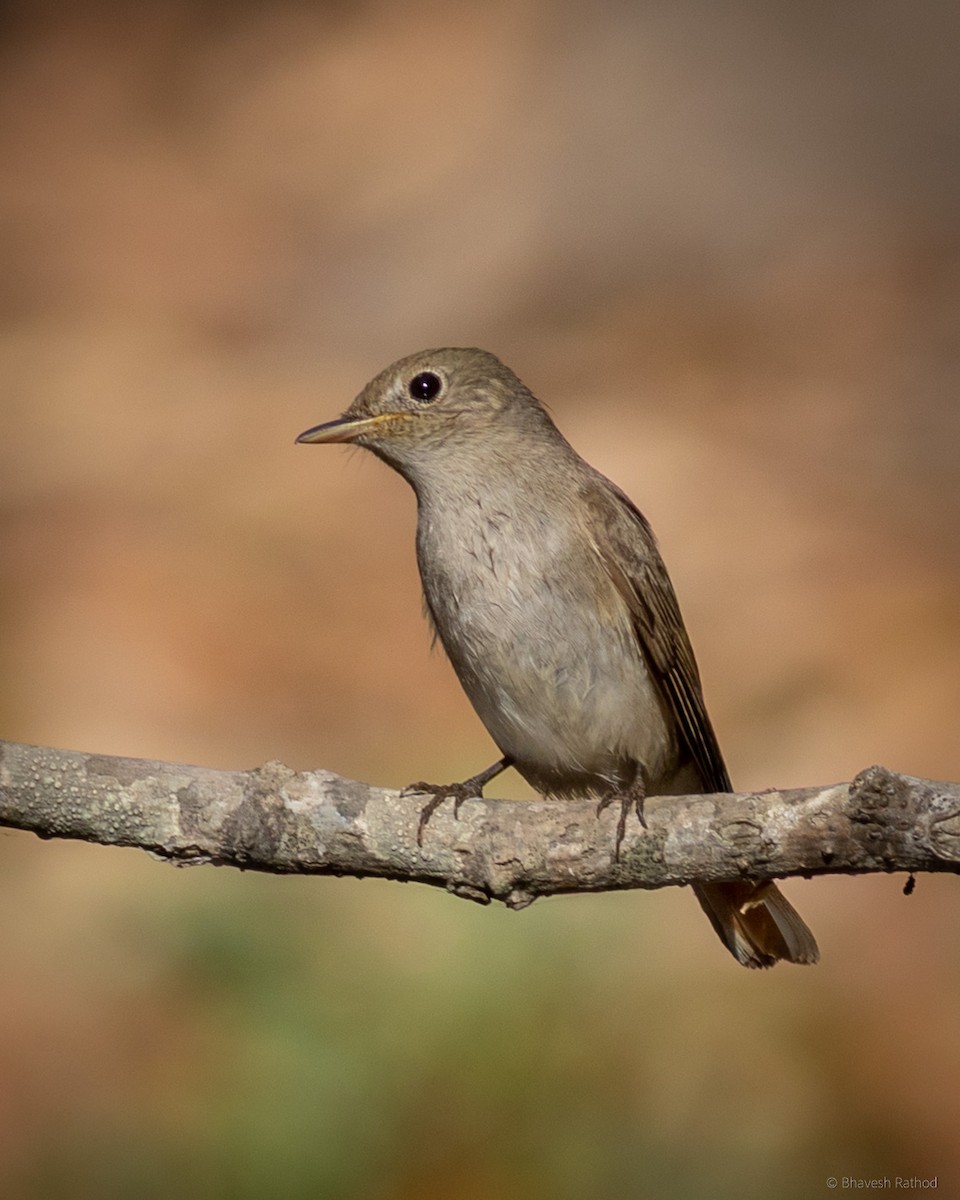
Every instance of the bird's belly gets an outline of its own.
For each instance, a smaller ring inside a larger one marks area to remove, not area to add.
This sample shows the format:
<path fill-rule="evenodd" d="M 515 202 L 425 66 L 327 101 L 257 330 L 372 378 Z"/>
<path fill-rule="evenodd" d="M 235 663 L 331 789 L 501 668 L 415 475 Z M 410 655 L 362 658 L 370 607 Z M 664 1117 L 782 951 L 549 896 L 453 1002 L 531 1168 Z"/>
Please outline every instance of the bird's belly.
<path fill-rule="evenodd" d="M 644 661 L 629 619 L 583 620 L 583 610 L 565 613 L 555 602 L 538 615 L 536 603 L 525 607 L 520 630 L 503 610 L 498 621 L 484 621 L 479 631 L 462 619 L 448 652 L 473 706 L 498 746 L 532 785 L 551 794 L 589 794 L 629 785 L 638 768 L 651 784 L 676 769 L 676 738 L 665 716 L 663 702 Z"/>

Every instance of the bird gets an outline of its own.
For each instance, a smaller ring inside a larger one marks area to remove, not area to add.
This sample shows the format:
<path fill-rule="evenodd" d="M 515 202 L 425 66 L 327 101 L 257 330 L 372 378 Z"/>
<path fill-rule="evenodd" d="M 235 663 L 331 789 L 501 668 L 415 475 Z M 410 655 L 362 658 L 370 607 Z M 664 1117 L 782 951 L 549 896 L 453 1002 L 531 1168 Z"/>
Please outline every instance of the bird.
<path fill-rule="evenodd" d="M 732 792 L 731 782 L 705 705 L 699 671 L 675 593 L 649 522 L 623 491 L 578 455 L 535 395 L 494 354 L 477 348 L 440 348 L 402 357 L 371 380 L 341 416 L 300 433 L 298 444 L 351 443 L 372 452 L 411 484 L 417 500 L 416 553 L 427 613 L 468 698 L 502 755 L 496 763 L 460 783 L 441 785 L 418 782 L 405 789 L 430 796 L 420 815 L 418 842 L 437 806 L 451 798 L 456 809 L 510 766 L 543 795 L 562 798 L 590 797 L 620 806 L 614 853 L 618 854 L 629 813 L 643 823 L 646 796 Z M 812 965 L 820 956 L 813 934 L 774 882 L 739 881 L 693 884 L 698 900 L 723 944 L 746 968 L 768 967 L 781 960 Z"/>

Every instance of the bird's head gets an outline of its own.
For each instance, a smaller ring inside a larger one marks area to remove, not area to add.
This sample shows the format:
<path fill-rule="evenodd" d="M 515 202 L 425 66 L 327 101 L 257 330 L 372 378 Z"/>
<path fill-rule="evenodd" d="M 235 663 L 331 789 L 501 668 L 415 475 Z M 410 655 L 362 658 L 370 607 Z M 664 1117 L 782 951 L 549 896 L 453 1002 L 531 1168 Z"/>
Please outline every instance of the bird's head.
<path fill-rule="evenodd" d="M 559 437 L 546 411 L 512 371 L 493 355 L 480 349 L 447 348 L 423 351 L 397 361 L 374 378 L 340 417 L 304 431 L 296 440 L 299 444 L 352 443 L 369 449 L 412 480 L 422 474 L 429 464 L 451 459 L 451 452 L 463 448 L 480 457 L 488 447 L 505 451 L 531 431 L 547 429 Z"/>

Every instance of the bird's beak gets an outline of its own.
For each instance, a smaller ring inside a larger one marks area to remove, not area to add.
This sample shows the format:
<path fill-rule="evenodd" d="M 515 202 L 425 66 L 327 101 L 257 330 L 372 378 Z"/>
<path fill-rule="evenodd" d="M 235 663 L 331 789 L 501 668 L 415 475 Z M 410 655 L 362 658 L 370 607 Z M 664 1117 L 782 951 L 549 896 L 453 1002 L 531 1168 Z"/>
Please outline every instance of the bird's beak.
<path fill-rule="evenodd" d="M 365 433 L 375 432 L 387 418 L 396 414 L 385 413 L 369 417 L 357 419 L 344 416 L 306 430 L 296 438 L 296 443 L 346 443 L 354 441 Z"/>

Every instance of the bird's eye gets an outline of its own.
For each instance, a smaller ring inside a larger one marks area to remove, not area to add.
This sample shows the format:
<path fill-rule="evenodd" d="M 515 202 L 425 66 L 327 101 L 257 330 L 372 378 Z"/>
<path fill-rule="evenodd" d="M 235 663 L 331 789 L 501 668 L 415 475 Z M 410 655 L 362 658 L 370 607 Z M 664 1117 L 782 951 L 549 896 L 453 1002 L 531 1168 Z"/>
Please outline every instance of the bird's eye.
<path fill-rule="evenodd" d="M 426 403 L 435 399 L 439 394 L 442 388 L 442 381 L 439 376 L 431 372 L 423 372 L 416 375 L 409 383 L 408 390 L 411 397 L 419 402 Z"/>

